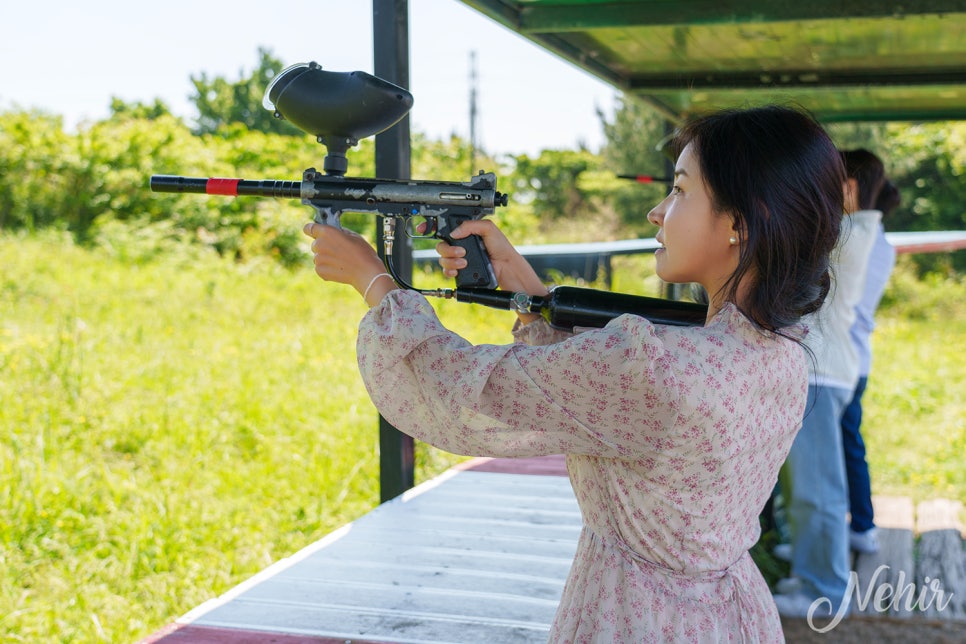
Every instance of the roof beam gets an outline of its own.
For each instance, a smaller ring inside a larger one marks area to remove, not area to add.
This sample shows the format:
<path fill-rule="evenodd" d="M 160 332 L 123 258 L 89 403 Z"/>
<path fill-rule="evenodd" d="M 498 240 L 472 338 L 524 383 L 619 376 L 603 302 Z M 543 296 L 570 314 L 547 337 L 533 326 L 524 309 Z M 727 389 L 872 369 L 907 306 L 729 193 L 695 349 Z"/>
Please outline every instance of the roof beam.
<path fill-rule="evenodd" d="M 905 71 L 875 70 L 826 72 L 811 70 L 802 72 L 789 70 L 759 71 L 731 73 L 667 74 L 636 74 L 628 78 L 624 86 L 627 90 L 634 91 L 662 89 L 683 90 L 700 89 L 745 88 L 751 89 L 768 88 L 814 88 L 876 85 L 881 86 L 922 86 L 961 85 L 963 81 L 963 69 L 957 69 L 952 71 L 934 70 Z"/>
<path fill-rule="evenodd" d="M 916 2 L 864 0 L 845 1 L 841 0 L 774 0 L 764 3 L 758 0 L 656 0 L 645 2 L 618 1 L 569 4 L 554 4 L 539 2 L 524 5 L 518 10 L 502 0 L 471 0 L 464 3 L 476 7 L 491 17 L 521 32 L 529 34 L 574 31 L 604 28 L 625 28 L 635 26 L 759 23 L 848 18 L 901 18 L 920 15 L 941 15 L 966 12 L 966 0 L 923 0 Z"/>
<path fill-rule="evenodd" d="M 922 109 L 890 110 L 881 110 L 872 111 L 859 109 L 849 110 L 841 109 L 834 111 L 816 109 L 812 110 L 818 120 L 824 123 L 884 122 L 914 122 L 960 120 L 966 120 L 966 109 L 953 109 L 931 110 L 927 107 Z"/>

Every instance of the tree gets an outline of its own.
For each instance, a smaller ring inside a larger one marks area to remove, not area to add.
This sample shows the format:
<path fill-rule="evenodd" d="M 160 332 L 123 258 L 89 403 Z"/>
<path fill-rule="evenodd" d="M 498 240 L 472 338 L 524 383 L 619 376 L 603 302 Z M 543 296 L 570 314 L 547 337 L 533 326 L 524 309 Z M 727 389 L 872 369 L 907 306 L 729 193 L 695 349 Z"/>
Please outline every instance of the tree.
<path fill-rule="evenodd" d="M 607 166 L 619 174 L 633 174 L 662 175 L 666 173 L 668 163 L 673 163 L 664 147 L 669 134 L 669 127 L 666 121 L 655 111 L 639 101 L 619 97 L 616 106 L 612 121 L 608 121 L 606 115 L 598 111 L 607 142 L 602 151 L 602 156 Z"/>
<path fill-rule="evenodd" d="M 966 124 L 959 122 L 941 122 L 919 123 L 892 122 L 888 123 L 833 124 L 827 127 L 840 149 L 865 148 L 877 154 L 884 162 L 888 177 L 898 186 L 901 197 L 900 206 L 884 220 L 885 229 L 892 232 L 906 231 L 959 230 L 966 228 L 966 215 L 962 205 L 966 200 L 966 134 Z M 961 271 L 966 265 L 966 251 L 947 254 L 917 254 L 912 258 L 922 272 L 945 272 L 950 268 Z"/>
<path fill-rule="evenodd" d="M 594 157 L 590 152 L 563 150 L 543 150 L 538 157 L 532 158 L 524 154 L 514 157 L 515 173 L 514 187 L 521 197 L 533 200 L 535 214 L 542 220 L 551 220 L 562 217 L 572 216 L 587 207 L 587 198 L 578 183 L 578 176 L 593 167 Z"/>
<path fill-rule="evenodd" d="M 66 187 L 78 158 L 73 137 L 64 130 L 62 117 L 34 110 L 28 111 L 0 112 L 0 229 L 23 230 L 33 231 L 62 224 L 62 213 L 68 209 L 71 196 Z"/>
<path fill-rule="evenodd" d="M 259 62 L 255 70 L 248 76 L 241 70 L 239 80 L 232 82 L 222 77 L 209 78 L 206 73 L 189 77 L 197 93 L 191 97 L 199 112 L 196 134 L 209 134 L 217 132 L 224 125 L 235 123 L 240 124 L 253 131 L 291 135 L 304 135 L 301 131 L 286 121 L 274 117 L 273 113 L 263 107 L 262 102 L 265 91 L 272 78 L 284 68 L 282 61 L 274 57 L 268 49 L 258 48 Z"/>
<path fill-rule="evenodd" d="M 171 115 L 170 108 L 161 100 L 156 98 L 153 103 L 149 105 L 139 101 L 128 103 L 117 97 L 112 97 L 110 107 L 111 117 L 126 118 L 132 118 L 150 120 L 156 120 L 163 116 Z"/>
<path fill-rule="evenodd" d="M 644 175 L 661 177 L 668 175 L 674 161 L 668 154 L 666 147 L 671 126 L 661 115 L 641 102 L 631 99 L 619 98 L 611 122 L 603 112 L 598 112 L 607 141 L 601 153 L 605 167 L 615 175 Z M 649 209 L 661 200 L 669 186 L 662 183 L 644 184 L 623 182 L 613 190 L 610 199 L 611 205 L 623 223 L 631 226 L 642 234 L 653 234 L 653 227 L 643 218 Z"/>

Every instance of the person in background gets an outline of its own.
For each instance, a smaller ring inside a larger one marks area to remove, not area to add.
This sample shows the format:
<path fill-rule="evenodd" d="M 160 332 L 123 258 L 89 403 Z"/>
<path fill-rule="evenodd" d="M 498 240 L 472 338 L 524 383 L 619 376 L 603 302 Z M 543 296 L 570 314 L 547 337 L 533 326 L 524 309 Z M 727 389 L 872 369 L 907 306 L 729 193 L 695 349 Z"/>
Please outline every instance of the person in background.
<path fill-rule="evenodd" d="M 856 308 L 856 319 L 849 333 L 858 351 L 859 363 L 859 378 L 851 401 L 844 412 L 841 423 L 847 480 L 849 493 L 850 525 L 849 543 L 852 550 L 861 553 L 873 553 L 879 551 L 879 545 L 871 497 L 871 485 L 865 445 L 860 431 L 862 422 L 862 398 L 867 385 L 872 359 L 871 336 L 875 326 L 874 316 L 896 262 L 896 251 L 886 238 L 884 225 L 880 222 L 869 258 L 863 295 Z M 900 193 L 892 181 L 886 181 L 878 196 L 875 209 L 881 211 L 883 220 L 901 203 Z"/>
<path fill-rule="evenodd" d="M 881 218 L 874 206 L 885 180 L 883 163 L 866 149 L 841 152 L 848 178 L 843 185 L 846 215 L 833 257 L 833 286 L 821 309 L 806 318 L 809 329 L 805 341 L 813 353 L 807 403 L 802 427 L 791 448 L 783 473 L 781 491 L 786 503 L 790 532 L 791 583 L 779 584 L 775 602 L 781 615 L 792 617 L 807 617 L 812 610 L 818 616 L 835 615 L 848 610 L 849 550 L 847 515 L 849 507 L 841 419 L 856 387 L 859 375 L 859 357 L 850 335 L 865 284 L 868 260 Z"/>
<path fill-rule="evenodd" d="M 647 216 L 657 227 L 656 273 L 666 282 L 701 284 L 710 295 L 705 326 L 658 325 L 626 313 L 601 328 L 572 333 L 553 329 L 541 316 L 520 311 L 510 344 L 475 345 L 444 327 L 422 293 L 397 288 L 369 241 L 349 231 L 311 223 L 303 229 L 313 240 L 315 271 L 321 278 L 353 286 L 371 308 L 360 323 L 356 349 L 362 378 L 377 409 L 393 426 L 429 444 L 463 455 L 518 457 L 563 454 L 584 521 L 575 556 L 550 633 L 550 642 L 782 642 L 781 623 L 767 585 L 749 553 L 761 533 L 758 517 L 803 417 L 808 387 L 808 353 L 801 341 L 800 319 L 820 307 L 830 287 L 829 260 L 842 224 L 844 166 L 824 128 L 804 111 L 774 106 L 713 113 L 686 124 L 674 141 L 677 154 L 673 189 Z M 463 222 L 451 235 L 458 240 L 472 234 L 481 236 L 501 289 L 546 297 L 549 289 L 491 220 Z M 441 242 L 437 248 L 446 276 L 466 267 L 463 248 Z"/>

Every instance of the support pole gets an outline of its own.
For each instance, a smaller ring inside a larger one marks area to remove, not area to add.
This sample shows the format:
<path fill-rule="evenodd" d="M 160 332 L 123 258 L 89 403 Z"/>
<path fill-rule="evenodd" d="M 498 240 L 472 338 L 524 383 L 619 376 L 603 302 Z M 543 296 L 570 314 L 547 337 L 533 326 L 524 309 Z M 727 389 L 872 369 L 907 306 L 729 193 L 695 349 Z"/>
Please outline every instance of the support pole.
<path fill-rule="evenodd" d="M 409 90 L 409 51 L 408 0 L 373 0 L 373 33 L 374 75 Z M 381 502 L 389 501 L 414 486 L 414 441 L 411 437 L 402 433 L 380 416 L 379 423 L 380 449 L 380 492 Z M 405 180 L 411 179 L 410 120 L 408 114 L 395 126 L 375 136 L 375 171 L 378 178 Z M 398 274 L 408 282 L 412 283 L 413 254 L 412 241 L 406 234 L 396 234 L 393 249 L 393 264 Z M 376 240 L 380 255 L 384 259 L 382 227 L 376 226 Z"/>

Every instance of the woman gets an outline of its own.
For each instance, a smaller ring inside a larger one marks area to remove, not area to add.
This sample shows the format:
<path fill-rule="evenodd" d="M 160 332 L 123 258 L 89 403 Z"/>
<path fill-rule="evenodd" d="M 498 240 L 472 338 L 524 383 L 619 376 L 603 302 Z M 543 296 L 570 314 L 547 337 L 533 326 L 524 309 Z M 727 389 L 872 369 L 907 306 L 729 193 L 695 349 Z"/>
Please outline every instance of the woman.
<path fill-rule="evenodd" d="M 849 530 L 846 519 L 849 509 L 849 491 L 842 420 L 858 381 L 860 368 L 859 354 L 850 334 L 865 285 L 869 259 L 882 213 L 873 207 L 885 179 L 883 163 L 866 149 L 841 152 L 847 177 L 843 185 L 843 203 L 847 214 L 833 256 L 834 287 L 820 311 L 805 321 L 813 329 L 805 341 L 815 357 L 810 374 L 806 416 L 791 448 L 781 482 L 789 519 L 791 579 L 775 584 L 780 593 L 774 597 L 780 614 L 789 617 L 806 617 L 809 613 L 845 615 L 850 607 L 850 585 Z"/>
<path fill-rule="evenodd" d="M 550 635 L 553 642 L 734 641 L 782 641 L 780 622 L 770 592 L 748 553 L 759 537 L 758 516 L 801 421 L 807 388 L 807 356 L 793 327 L 802 315 L 818 309 L 829 287 L 829 253 L 837 239 L 842 211 L 842 165 L 836 149 L 820 126 L 800 110 L 770 107 L 713 114 L 687 125 L 678 137 L 674 189 L 647 216 L 658 228 L 657 274 L 667 282 L 699 282 L 711 296 L 705 327 L 662 327 L 630 314 L 619 317 L 603 328 L 572 334 L 555 331 L 535 314 L 521 314 L 514 332 L 516 344 L 475 346 L 444 328 L 422 295 L 396 289 L 372 247 L 356 234 L 308 223 L 318 276 L 354 286 L 372 308 L 361 322 L 357 348 L 361 372 L 376 407 L 391 424 L 419 439 L 454 453 L 481 456 L 532 456 L 564 453 L 584 523 L 576 555 Z M 502 289 L 546 295 L 547 287 L 491 221 L 465 222 L 453 236 L 481 235 Z M 440 243 L 441 265 L 450 276 L 465 265 L 462 249 Z"/>

